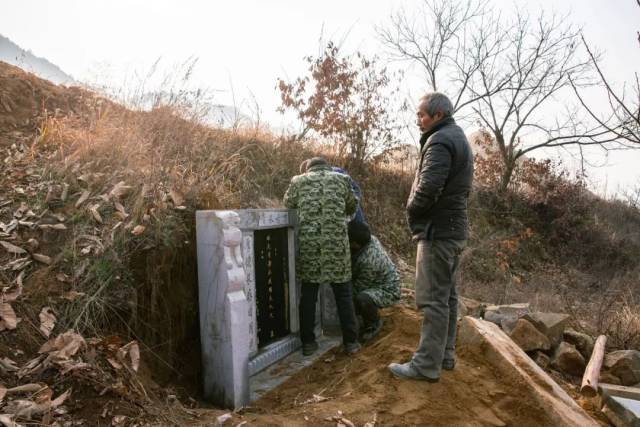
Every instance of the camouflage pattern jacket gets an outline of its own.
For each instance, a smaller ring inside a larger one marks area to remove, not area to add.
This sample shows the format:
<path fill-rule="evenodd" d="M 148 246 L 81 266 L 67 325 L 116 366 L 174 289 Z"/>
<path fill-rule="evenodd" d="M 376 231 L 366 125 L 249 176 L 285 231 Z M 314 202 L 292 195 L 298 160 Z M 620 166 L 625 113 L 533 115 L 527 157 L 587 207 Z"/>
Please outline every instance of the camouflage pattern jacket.
<path fill-rule="evenodd" d="M 355 212 L 357 201 L 353 194 L 349 177 L 331 170 L 329 166 L 319 165 L 312 167 L 304 174 L 293 177 L 284 197 L 284 205 L 290 209 L 297 209 L 299 230 L 298 241 L 297 275 L 301 281 L 311 283 L 344 283 L 351 280 L 351 267 L 350 248 L 348 240 L 347 225 L 348 216 Z"/>
<path fill-rule="evenodd" d="M 368 294 L 380 308 L 389 306 L 398 302 L 400 298 L 400 276 L 393 262 L 390 258 L 377 238 L 371 235 L 371 240 L 369 244 L 354 254 L 352 262 L 352 276 L 354 295 L 361 292 Z"/>

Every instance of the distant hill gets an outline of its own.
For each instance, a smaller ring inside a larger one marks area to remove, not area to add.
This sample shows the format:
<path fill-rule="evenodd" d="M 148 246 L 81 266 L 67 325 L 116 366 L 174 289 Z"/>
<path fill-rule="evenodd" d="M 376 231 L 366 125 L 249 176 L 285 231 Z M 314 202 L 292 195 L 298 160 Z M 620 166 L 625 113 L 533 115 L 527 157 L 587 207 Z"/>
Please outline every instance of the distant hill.
<path fill-rule="evenodd" d="M 72 77 L 64 72 L 56 65 L 44 58 L 35 56 L 31 51 L 22 48 L 6 37 L 0 35 L 0 60 L 15 66 L 19 67 L 40 77 L 56 84 L 72 85 L 76 82 Z"/>

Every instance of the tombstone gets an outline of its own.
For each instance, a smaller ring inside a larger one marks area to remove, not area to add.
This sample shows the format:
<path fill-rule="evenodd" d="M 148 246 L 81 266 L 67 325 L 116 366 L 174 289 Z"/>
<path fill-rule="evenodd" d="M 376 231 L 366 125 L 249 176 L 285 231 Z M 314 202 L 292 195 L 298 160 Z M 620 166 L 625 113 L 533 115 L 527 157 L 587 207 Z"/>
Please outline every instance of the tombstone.
<path fill-rule="evenodd" d="M 296 211 L 283 209 L 247 209 L 249 210 L 196 211 L 199 298 L 204 395 L 206 399 L 224 407 L 238 408 L 249 404 L 249 387 L 252 376 L 296 350 L 300 347 L 298 309 L 300 284 L 295 279 L 295 249 Z M 316 334 L 320 335 L 323 321 L 332 326 L 337 319 L 335 308 L 327 299 L 329 292 L 322 292 L 319 299 Z"/>

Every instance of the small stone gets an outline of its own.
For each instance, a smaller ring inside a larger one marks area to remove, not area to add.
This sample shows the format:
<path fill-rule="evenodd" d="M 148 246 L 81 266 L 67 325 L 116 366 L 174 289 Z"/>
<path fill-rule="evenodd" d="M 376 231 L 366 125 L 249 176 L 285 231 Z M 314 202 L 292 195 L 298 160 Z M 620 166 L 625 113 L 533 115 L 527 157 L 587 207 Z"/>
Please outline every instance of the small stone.
<path fill-rule="evenodd" d="M 215 423 L 214 422 L 214 427 L 218 427 L 222 426 L 228 421 L 232 419 L 232 415 L 230 413 L 226 413 L 217 417 Z"/>
<path fill-rule="evenodd" d="M 585 360 L 574 346 L 565 342 L 561 342 L 555 352 L 551 364 L 552 367 L 566 373 L 577 376 L 583 375 L 586 363 Z"/>
<path fill-rule="evenodd" d="M 537 365 L 544 369 L 546 369 L 549 365 L 551 361 L 550 357 L 546 354 L 541 351 L 535 351 L 533 355 L 532 354 L 532 358 Z"/>
<path fill-rule="evenodd" d="M 594 345 L 594 339 L 590 336 L 584 333 L 578 332 L 572 329 L 566 329 L 563 334 L 563 340 L 569 343 L 569 344 L 573 344 L 576 348 L 586 360 L 590 359 L 593 351 Z"/>
<path fill-rule="evenodd" d="M 518 319 L 522 317 L 529 312 L 529 303 L 518 303 L 520 304 L 500 305 L 493 305 L 487 306 L 484 312 L 484 319 L 496 324 L 508 333 L 513 329 Z"/>
<path fill-rule="evenodd" d="M 620 379 L 622 385 L 629 386 L 640 382 L 640 352 L 635 350 L 619 350 L 606 354 L 603 364 L 610 372 L 613 375 Z"/>
<path fill-rule="evenodd" d="M 459 307 L 458 305 L 459 310 L 464 310 L 465 314 L 466 315 L 478 318 L 481 316 L 482 311 L 486 308 L 486 304 L 476 300 L 464 297 L 460 297 L 459 300 Z"/>
<path fill-rule="evenodd" d="M 536 329 L 531 323 L 523 319 L 518 319 L 510 335 L 511 339 L 526 352 L 536 350 L 548 350 L 551 348 L 550 343 L 547 337 Z"/>
<path fill-rule="evenodd" d="M 541 332 L 546 335 L 550 342 L 552 347 L 556 347 L 562 341 L 563 333 L 570 318 L 567 314 L 554 313 L 532 312 L 534 313 L 529 313 L 523 316 L 525 320 L 530 322 Z"/>
<path fill-rule="evenodd" d="M 601 371 L 599 378 L 599 383 L 609 384 L 616 385 L 621 385 L 621 383 L 620 379 L 608 371 Z"/>

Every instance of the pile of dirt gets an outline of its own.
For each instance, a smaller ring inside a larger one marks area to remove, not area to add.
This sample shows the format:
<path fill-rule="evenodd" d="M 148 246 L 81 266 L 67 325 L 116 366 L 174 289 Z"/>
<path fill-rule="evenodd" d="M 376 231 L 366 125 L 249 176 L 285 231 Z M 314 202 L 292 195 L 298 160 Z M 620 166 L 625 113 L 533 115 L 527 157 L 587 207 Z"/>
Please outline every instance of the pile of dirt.
<path fill-rule="evenodd" d="M 335 425 L 341 416 L 356 425 L 494 426 L 519 425 L 524 426 L 554 425 L 550 417 L 519 384 L 505 384 L 499 374 L 495 372 L 481 355 L 467 352 L 459 353 L 455 371 L 444 371 L 438 384 L 415 381 L 405 381 L 394 378 L 387 369 L 388 363 L 409 360 L 418 342 L 421 318 L 419 313 L 407 307 L 398 306 L 387 310 L 383 313 L 385 324 L 380 335 L 353 357 L 348 357 L 335 348 L 313 365 L 299 372 L 281 386 L 268 393 L 243 415 L 242 420 L 259 425 Z"/>
<path fill-rule="evenodd" d="M 69 87 L 59 86 L 25 72 L 19 68 L 0 61 L 0 147 L 8 142 L 20 137 L 22 133 L 36 131 L 46 117 L 65 117 L 71 114 L 79 116 L 85 116 L 91 112 L 95 112 L 96 102 L 96 95 L 78 87 Z M 98 101 L 99 105 L 111 103 L 103 98 Z"/>

